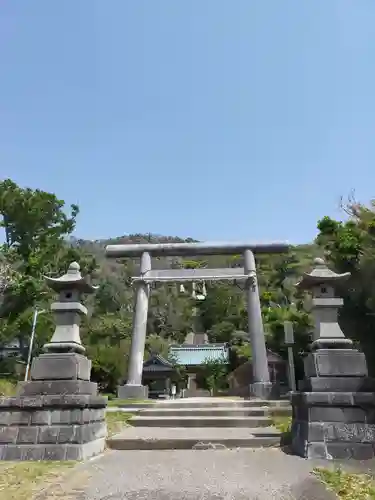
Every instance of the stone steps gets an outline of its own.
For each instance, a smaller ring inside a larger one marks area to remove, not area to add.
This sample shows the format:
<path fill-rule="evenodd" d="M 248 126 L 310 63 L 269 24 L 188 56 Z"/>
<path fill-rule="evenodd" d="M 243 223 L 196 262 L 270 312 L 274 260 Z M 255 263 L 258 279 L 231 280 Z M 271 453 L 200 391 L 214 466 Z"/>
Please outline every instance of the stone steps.
<path fill-rule="evenodd" d="M 122 433 L 107 440 L 107 444 L 109 448 L 120 450 L 143 450 L 206 449 L 271 447 L 280 446 L 280 434 L 272 425 L 271 415 L 291 415 L 291 408 L 288 401 L 234 400 L 227 398 L 190 398 L 192 399 L 162 401 L 146 408 L 132 410 L 128 408 L 134 415 L 131 421 L 131 426 L 125 429 Z"/>
<path fill-rule="evenodd" d="M 249 400 L 233 400 L 221 398 L 197 398 L 197 401 L 192 398 L 186 398 L 188 399 L 183 399 L 159 401 L 151 405 L 141 405 L 136 404 L 132 405 L 126 404 L 120 405 L 119 403 L 118 408 L 124 408 L 129 409 L 131 408 L 143 410 L 152 409 L 165 409 L 169 408 L 178 409 L 186 409 L 190 408 L 194 409 L 203 408 L 247 408 L 263 406 L 264 407 L 272 407 L 272 409 L 290 407 L 290 404 L 288 400 L 279 400 L 273 401 L 255 399 Z"/>
<path fill-rule="evenodd" d="M 143 410 L 139 413 L 141 417 L 196 417 L 198 418 L 205 417 L 267 417 L 271 414 L 280 416 L 283 415 L 287 416 L 291 415 L 291 408 L 287 407 L 273 408 L 268 406 L 264 407 L 230 407 L 229 407 L 181 408 L 168 407 L 168 408 L 159 407 L 151 409 Z"/>
<path fill-rule="evenodd" d="M 121 433 L 107 440 L 107 446 L 112 449 L 121 450 L 147 450 L 200 449 L 202 450 L 215 448 L 219 449 L 271 447 L 279 446 L 280 442 L 280 433 L 272 427 L 258 428 L 195 428 L 191 428 L 187 429 L 183 427 L 175 428 L 171 428 L 129 427 Z"/>
<path fill-rule="evenodd" d="M 137 415 L 131 419 L 131 425 L 134 427 L 181 427 L 185 428 L 196 427 L 209 427 L 213 428 L 218 427 L 248 427 L 252 428 L 257 427 L 264 427 L 270 425 L 270 421 L 269 417 L 255 416 L 250 417 L 246 416 L 233 417 L 215 416 L 191 416 L 177 417 L 173 416 L 151 417 L 141 415 Z"/>

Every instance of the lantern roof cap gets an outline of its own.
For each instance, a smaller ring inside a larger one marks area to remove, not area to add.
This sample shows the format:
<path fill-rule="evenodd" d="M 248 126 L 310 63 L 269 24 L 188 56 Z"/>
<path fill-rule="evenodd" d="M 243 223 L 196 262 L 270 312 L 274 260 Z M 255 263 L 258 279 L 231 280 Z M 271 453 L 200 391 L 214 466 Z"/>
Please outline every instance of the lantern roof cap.
<path fill-rule="evenodd" d="M 44 278 L 48 286 L 52 289 L 56 291 L 60 291 L 66 289 L 72 288 L 77 289 L 82 293 L 92 293 L 99 288 L 88 283 L 86 278 L 82 277 L 79 264 L 76 262 L 72 262 L 69 266 L 67 273 L 58 278 L 54 278 L 46 276 Z"/>
<path fill-rule="evenodd" d="M 309 273 L 304 273 L 302 278 L 296 286 L 302 289 L 307 289 L 314 286 L 321 284 L 332 284 L 339 283 L 346 280 L 351 276 L 350 272 L 339 274 L 329 269 L 324 259 L 320 258 L 315 258 L 313 262 L 314 266 L 313 270 Z"/>

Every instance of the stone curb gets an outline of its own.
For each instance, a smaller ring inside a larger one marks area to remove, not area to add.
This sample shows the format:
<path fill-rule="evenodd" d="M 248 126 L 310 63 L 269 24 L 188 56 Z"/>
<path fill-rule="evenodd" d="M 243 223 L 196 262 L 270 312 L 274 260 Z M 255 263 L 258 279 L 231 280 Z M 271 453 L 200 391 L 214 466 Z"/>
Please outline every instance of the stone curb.
<path fill-rule="evenodd" d="M 202 417 L 198 416 L 186 417 L 146 417 L 137 415 L 133 417 L 131 422 L 133 427 L 187 427 L 185 428 L 194 427 L 248 427 L 252 428 L 257 427 L 267 427 L 271 425 L 271 419 L 267 417 Z"/>
<path fill-rule="evenodd" d="M 11 397 L 0 397 L 0 412 L 9 409 L 13 410 L 18 409 L 31 410 L 51 408 L 56 407 L 61 408 L 65 408 L 69 407 L 74 408 L 84 408 L 88 407 L 93 408 L 105 408 L 107 405 L 107 398 L 100 396 L 73 394 L 58 394 L 54 395 L 25 396 Z"/>
<path fill-rule="evenodd" d="M 152 439 L 132 438 L 130 439 L 118 437 L 107 439 L 107 444 L 108 448 L 116 450 L 189 450 L 193 449 L 197 450 L 214 449 L 252 448 L 267 447 L 280 447 L 280 436 L 275 436 L 267 436 L 253 437 L 238 439 L 210 439 L 206 441 L 199 439 L 180 438 L 170 439 L 166 438 Z"/>

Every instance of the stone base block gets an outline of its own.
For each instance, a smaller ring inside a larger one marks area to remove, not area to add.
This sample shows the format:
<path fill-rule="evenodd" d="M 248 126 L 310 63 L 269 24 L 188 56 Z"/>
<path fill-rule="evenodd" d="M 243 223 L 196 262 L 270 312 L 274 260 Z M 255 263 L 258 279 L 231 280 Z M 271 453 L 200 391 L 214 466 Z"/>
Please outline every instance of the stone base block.
<path fill-rule="evenodd" d="M 366 377 L 309 377 L 311 378 L 299 382 L 299 391 L 326 392 L 375 392 L 375 379 Z"/>
<path fill-rule="evenodd" d="M 253 397 L 266 400 L 270 399 L 274 399 L 279 397 L 277 386 L 276 386 L 269 382 L 258 382 L 250 384 L 250 397 Z"/>
<path fill-rule="evenodd" d="M 65 461 L 79 461 L 88 459 L 103 452 L 105 448 L 105 438 L 101 438 L 91 442 L 82 444 L 0 444 L 0 460 L 17 461 Z"/>
<path fill-rule="evenodd" d="M 375 406 L 375 392 L 335 392 L 331 391 L 329 392 L 291 392 L 290 397 L 293 407 L 297 407 L 306 405 L 309 406 L 331 406 L 335 407 L 348 406 L 350 407 L 355 406 L 362 407 L 366 409 L 373 409 Z"/>
<path fill-rule="evenodd" d="M 89 381 L 91 372 L 91 361 L 85 356 L 75 353 L 47 353 L 39 356 L 33 360 L 31 370 L 30 372 L 32 380 L 80 380 Z"/>
<path fill-rule="evenodd" d="M 72 395 L 76 394 L 93 395 L 97 395 L 97 384 L 93 382 L 82 380 L 32 380 L 34 381 L 20 382 L 18 385 L 18 394 L 21 396 L 55 395 L 62 395 L 67 394 Z"/>
<path fill-rule="evenodd" d="M 312 459 L 343 460 L 347 459 L 362 460 L 366 460 L 374 458 L 375 454 L 374 447 L 371 443 L 344 443 L 330 442 L 326 443 L 316 442 L 310 442 L 307 446 L 305 457 Z"/>
<path fill-rule="evenodd" d="M 310 458 L 340 459 L 344 458 L 367 459 L 375 456 L 375 394 L 365 392 L 361 393 L 345 392 L 312 392 L 310 393 L 292 393 L 291 398 L 293 408 L 292 431 L 292 448 L 295 453 L 303 457 Z"/>
<path fill-rule="evenodd" d="M 362 353 L 353 349 L 322 349 L 311 353 L 304 359 L 304 369 L 306 378 L 313 377 L 340 377 L 344 376 L 353 377 L 364 377 L 368 375 L 366 359 L 364 353 Z"/>
<path fill-rule="evenodd" d="M 21 410 L 29 411 L 42 409 L 45 410 L 50 410 L 83 409 L 87 408 L 92 409 L 104 409 L 107 405 L 108 400 L 106 397 L 95 395 L 96 396 L 81 394 L 61 394 L 59 395 L 20 396 L 14 397 L 0 397 L 0 412 L 6 411 Z"/>
<path fill-rule="evenodd" d="M 148 399 L 148 388 L 147 386 L 137 385 L 125 385 L 123 386 L 119 386 L 118 389 L 118 398 L 121 399 Z"/>
<path fill-rule="evenodd" d="M 108 399 L 99 396 L 79 395 L 55 395 L 28 397 L 0 398 L 0 459 L 5 460 L 80 460 L 102 451 L 106 435 L 105 407 Z"/>

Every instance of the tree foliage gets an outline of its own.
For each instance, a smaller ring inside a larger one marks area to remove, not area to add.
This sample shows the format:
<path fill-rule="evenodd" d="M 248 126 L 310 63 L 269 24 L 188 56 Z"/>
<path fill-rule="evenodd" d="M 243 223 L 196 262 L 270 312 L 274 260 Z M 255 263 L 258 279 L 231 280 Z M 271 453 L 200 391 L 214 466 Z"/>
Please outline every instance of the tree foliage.
<path fill-rule="evenodd" d="M 24 346 L 30 333 L 34 307 L 47 310 L 52 296 L 51 291 L 44 285 L 43 274 L 55 275 L 64 271 L 72 260 L 79 260 L 84 270 L 91 271 L 95 268 L 95 263 L 91 256 L 86 256 L 78 249 L 67 244 L 66 239 L 74 229 L 79 211 L 78 206 L 71 205 L 68 216 L 64 210 L 65 203 L 54 195 L 37 189 L 21 188 L 8 178 L 0 183 L 0 226 L 5 232 L 5 242 L 0 249 L 2 264 L 12 270 L 9 283 L 2 295 L 0 314 L 0 339 L 18 338 L 22 347 Z M 51 325 L 53 323 L 44 321 L 44 326 Z M 50 335 L 50 330 L 46 330 L 45 335 Z"/>
<path fill-rule="evenodd" d="M 219 390 L 227 389 L 227 386 L 228 365 L 225 359 L 213 359 L 207 358 L 204 362 L 199 371 L 196 379 L 198 385 L 202 388 L 210 391 L 211 395 L 217 394 Z"/>
<path fill-rule="evenodd" d="M 194 239 L 146 234 L 125 235 L 108 240 L 88 241 L 72 237 L 79 212 L 77 204 L 69 207 L 55 195 L 38 189 L 23 188 L 8 179 L 0 183 L 0 227 L 4 229 L 5 241 L 0 250 L 0 344 L 17 337 L 23 347 L 27 347 L 35 306 L 44 311 L 38 318 L 35 347 L 35 355 L 52 334 L 53 322 L 49 309 L 54 294 L 45 285 L 43 275 L 60 276 L 74 259 L 79 262 L 83 274 L 90 275 L 100 287 L 97 293 L 85 299 L 90 315 L 82 321 L 81 334 L 88 354 L 93 361 L 93 378 L 107 391 L 113 391 L 117 382 L 125 378 L 131 341 L 131 329 L 134 303 L 131 277 L 139 272 L 139 259 L 107 260 L 104 255 L 105 244 L 121 243 L 192 242 Z M 147 351 L 168 357 L 170 343 L 181 344 L 193 325 L 193 308 L 197 308 L 203 329 L 213 343 L 227 343 L 231 353 L 230 370 L 252 356 L 249 342 L 247 314 L 242 285 L 228 282 L 206 283 L 208 297 L 198 303 L 192 299 L 190 285 L 186 284 L 184 294 L 178 285 L 160 284 L 152 288 L 148 320 Z M 294 323 L 298 350 L 305 350 L 308 342 L 309 318 L 302 308 L 302 300 L 296 292 L 294 285 L 302 271 L 311 265 L 312 259 L 322 246 L 329 248 L 337 266 L 345 267 L 339 260 L 345 250 L 356 273 L 366 258 L 368 267 L 372 257 L 370 253 L 362 254 L 358 249 L 369 248 L 370 230 L 356 222 L 350 226 L 325 220 L 322 224 L 318 245 L 305 245 L 283 255 L 257 257 L 259 286 L 268 347 L 284 356 L 283 335 L 283 321 L 288 320 Z M 161 257 L 152 264 L 157 268 L 176 268 L 235 267 L 242 266 L 242 256 L 229 256 L 179 258 Z M 367 219 L 367 228 L 372 224 L 368 213 L 361 212 L 361 220 Z M 370 302 L 366 306 L 371 311 Z"/>
<path fill-rule="evenodd" d="M 325 216 L 318 223 L 319 233 L 317 239 L 317 243 L 324 251 L 327 259 L 337 272 L 351 272 L 351 278 L 342 288 L 340 292 L 344 299 L 344 306 L 340 313 L 340 322 L 345 334 L 361 345 L 368 359 L 370 371 L 374 371 L 375 363 L 375 339 L 374 335 L 375 323 L 375 202 L 371 202 L 369 207 L 350 199 L 343 208 L 347 216 L 346 221 L 337 221 Z"/>

